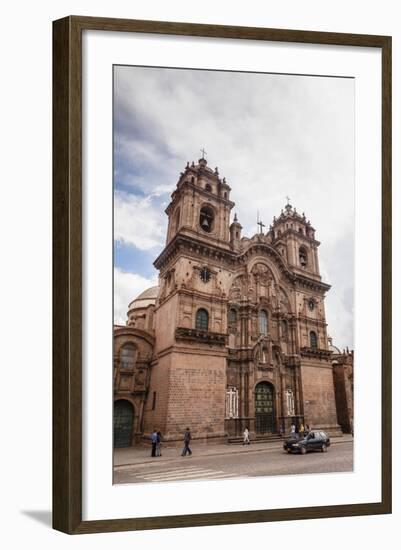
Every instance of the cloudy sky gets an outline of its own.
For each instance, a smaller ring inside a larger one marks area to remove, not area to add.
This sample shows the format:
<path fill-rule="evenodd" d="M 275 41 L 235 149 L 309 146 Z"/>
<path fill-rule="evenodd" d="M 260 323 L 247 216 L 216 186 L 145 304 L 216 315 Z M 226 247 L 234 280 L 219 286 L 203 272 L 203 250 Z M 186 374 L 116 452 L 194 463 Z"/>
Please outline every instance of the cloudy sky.
<path fill-rule="evenodd" d="M 326 311 L 329 333 L 338 347 L 353 347 L 353 302 L 354 188 L 354 79 L 287 75 L 118 66 L 114 68 L 114 169 L 115 321 L 124 325 L 128 303 L 140 292 L 157 283 L 157 274 L 152 264 L 164 245 L 167 217 L 164 212 L 180 173 L 188 161 L 198 161 L 202 146 L 206 149 L 208 162 L 212 169 L 216 166 L 232 188 L 231 197 L 236 204 L 234 208 L 243 227 L 243 235 L 252 236 L 256 231 L 257 209 L 264 224 L 269 225 L 274 215 L 279 215 L 288 194 L 299 213 L 304 211 L 316 230 L 316 237 L 321 243 L 319 254 L 321 273 L 324 280 L 333 286 L 326 297 Z"/>

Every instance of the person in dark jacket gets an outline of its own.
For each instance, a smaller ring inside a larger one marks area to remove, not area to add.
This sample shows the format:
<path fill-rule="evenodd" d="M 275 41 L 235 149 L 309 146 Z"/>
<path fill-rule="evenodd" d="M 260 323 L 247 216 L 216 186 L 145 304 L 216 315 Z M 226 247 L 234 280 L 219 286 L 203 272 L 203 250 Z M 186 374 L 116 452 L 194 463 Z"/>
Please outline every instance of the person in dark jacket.
<path fill-rule="evenodd" d="M 152 433 L 151 438 L 152 447 L 151 456 L 154 457 L 156 456 L 157 440 L 157 432 L 155 428 Z"/>
<path fill-rule="evenodd" d="M 189 428 L 187 426 L 184 436 L 184 447 L 182 451 L 181 456 L 186 456 L 187 454 L 192 455 L 192 452 L 190 448 L 190 442 L 192 438 L 191 435 Z"/>
<path fill-rule="evenodd" d="M 162 456 L 161 453 L 161 446 L 162 436 L 160 431 L 161 430 L 157 431 L 156 452 L 156 456 Z"/>

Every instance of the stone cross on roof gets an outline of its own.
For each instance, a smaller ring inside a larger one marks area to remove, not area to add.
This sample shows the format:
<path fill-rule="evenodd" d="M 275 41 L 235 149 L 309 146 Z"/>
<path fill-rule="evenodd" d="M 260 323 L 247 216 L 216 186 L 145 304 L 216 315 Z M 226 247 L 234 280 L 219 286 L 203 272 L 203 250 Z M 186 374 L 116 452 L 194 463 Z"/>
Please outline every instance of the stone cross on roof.
<path fill-rule="evenodd" d="M 259 218 L 259 210 L 257 213 L 257 224 L 260 228 L 260 234 L 264 233 L 263 232 L 263 227 L 265 227 L 265 225 Z"/>

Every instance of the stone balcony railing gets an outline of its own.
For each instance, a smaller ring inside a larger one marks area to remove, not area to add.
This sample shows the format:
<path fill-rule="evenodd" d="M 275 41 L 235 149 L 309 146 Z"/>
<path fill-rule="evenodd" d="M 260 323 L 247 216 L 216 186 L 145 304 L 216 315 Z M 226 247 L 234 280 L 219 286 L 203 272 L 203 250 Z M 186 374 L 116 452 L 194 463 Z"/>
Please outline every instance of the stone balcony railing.
<path fill-rule="evenodd" d="M 328 359 L 332 356 L 332 351 L 326 349 L 307 347 L 301 347 L 300 352 L 302 357 L 303 356 L 312 357 L 320 359 Z"/>
<path fill-rule="evenodd" d="M 175 332 L 175 336 L 177 340 L 184 340 L 195 341 L 199 343 L 203 343 L 219 345 L 223 346 L 227 344 L 228 338 L 227 334 L 222 333 L 218 333 L 205 330 L 201 330 L 190 328 L 178 327 Z"/>

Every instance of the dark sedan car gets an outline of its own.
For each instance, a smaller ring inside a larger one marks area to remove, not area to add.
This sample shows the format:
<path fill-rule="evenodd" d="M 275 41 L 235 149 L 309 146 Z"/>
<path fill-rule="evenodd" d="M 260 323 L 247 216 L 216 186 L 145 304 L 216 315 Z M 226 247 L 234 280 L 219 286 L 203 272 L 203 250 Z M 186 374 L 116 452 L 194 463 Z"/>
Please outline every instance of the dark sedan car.
<path fill-rule="evenodd" d="M 320 430 L 314 430 L 305 435 L 297 434 L 291 434 L 289 438 L 284 443 L 283 447 L 285 451 L 289 453 L 294 452 L 305 454 L 309 451 L 316 451 L 327 452 L 327 449 L 330 445 L 330 440 L 326 433 Z"/>

